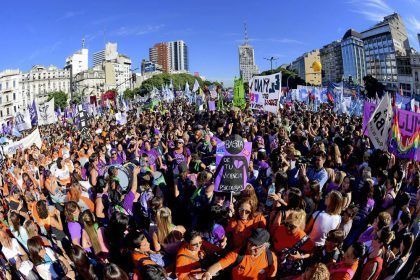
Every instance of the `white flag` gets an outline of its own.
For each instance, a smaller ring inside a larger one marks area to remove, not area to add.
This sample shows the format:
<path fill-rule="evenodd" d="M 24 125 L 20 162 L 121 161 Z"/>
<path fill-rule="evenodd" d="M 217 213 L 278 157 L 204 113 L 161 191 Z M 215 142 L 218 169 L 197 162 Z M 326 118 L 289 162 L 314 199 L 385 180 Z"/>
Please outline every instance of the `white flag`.
<path fill-rule="evenodd" d="M 16 112 L 15 116 L 14 117 L 14 121 L 15 125 L 19 131 L 22 131 L 27 130 L 32 128 L 30 115 L 29 110 L 25 110 L 24 112 L 19 112 L 21 111 Z"/>
<path fill-rule="evenodd" d="M 368 135 L 373 144 L 376 149 L 387 150 L 388 144 L 389 131 L 391 127 L 392 123 L 393 112 L 391 103 L 391 99 L 388 94 L 385 94 L 373 113 L 367 125 Z"/>
<path fill-rule="evenodd" d="M 199 91 L 199 84 L 197 80 L 196 79 L 194 83 L 193 90 L 191 91 L 196 92 L 198 89 Z"/>
<path fill-rule="evenodd" d="M 38 124 L 39 125 L 46 125 L 51 124 L 56 122 L 57 120 L 54 109 L 54 98 L 53 98 L 49 101 L 44 103 L 37 106 Z"/>

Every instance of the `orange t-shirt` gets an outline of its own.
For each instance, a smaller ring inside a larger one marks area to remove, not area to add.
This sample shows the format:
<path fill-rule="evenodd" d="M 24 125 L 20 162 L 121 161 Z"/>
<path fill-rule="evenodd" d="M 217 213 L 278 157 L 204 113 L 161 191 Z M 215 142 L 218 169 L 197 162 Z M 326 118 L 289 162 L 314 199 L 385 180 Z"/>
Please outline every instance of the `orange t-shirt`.
<path fill-rule="evenodd" d="M 190 275 L 195 275 L 193 274 L 198 273 L 202 272 L 199 255 L 198 256 L 199 251 L 192 251 L 186 248 L 186 245 L 183 245 L 179 250 L 176 259 L 176 267 L 175 271 L 176 275 L 179 280 L 186 280 L 190 279 Z"/>
<path fill-rule="evenodd" d="M 250 236 L 253 229 L 260 228 L 266 228 L 266 220 L 263 215 L 259 214 L 252 219 L 245 221 L 235 219 L 231 219 L 228 223 L 226 229 L 226 233 L 231 233 L 232 240 L 231 241 L 234 249 L 242 247 Z"/>
<path fill-rule="evenodd" d="M 274 279 L 277 272 L 277 259 L 276 255 L 272 251 L 273 263 L 269 268 L 267 255 L 264 250 L 259 256 L 254 257 L 250 255 L 245 254 L 241 262 L 237 266 L 233 267 L 232 272 L 232 279 L 239 280 L 245 280 L 254 279 L 259 280 L 270 279 Z M 223 258 L 219 262 L 223 270 L 224 269 L 233 264 L 234 264 L 238 256 L 239 250 L 236 250 L 229 253 Z"/>
<path fill-rule="evenodd" d="M 330 273 L 330 280 L 351 280 L 357 270 L 358 266 L 358 261 L 357 261 L 350 266 L 349 266 L 342 262 L 339 263 L 335 265 L 329 269 Z"/>
<path fill-rule="evenodd" d="M 156 265 L 156 263 L 152 260 L 151 260 L 149 256 L 146 255 L 139 252 L 133 252 L 132 254 L 132 258 L 134 265 L 134 274 L 133 279 L 136 280 L 141 280 L 142 278 L 140 273 L 139 270 L 142 267 L 140 266 L 151 265 Z M 141 265 L 139 261 L 143 260 L 144 258 L 144 260 Z"/>
<path fill-rule="evenodd" d="M 273 228 L 272 242 L 274 251 L 277 253 L 281 252 L 284 248 L 292 248 L 297 242 L 303 238 L 307 234 L 303 230 L 297 229 L 294 233 L 290 234 L 286 229 L 285 225 L 280 225 L 280 226 Z M 314 244 L 311 240 L 308 240 L 301 248 L 302 251 L 309 252 L 313 250 Z"/>

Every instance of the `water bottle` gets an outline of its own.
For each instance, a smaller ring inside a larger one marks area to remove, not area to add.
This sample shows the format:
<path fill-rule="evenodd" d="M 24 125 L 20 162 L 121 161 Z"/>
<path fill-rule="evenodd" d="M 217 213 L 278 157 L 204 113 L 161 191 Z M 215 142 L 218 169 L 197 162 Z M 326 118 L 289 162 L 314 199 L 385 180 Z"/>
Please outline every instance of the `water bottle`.
<path fill-rule="evenodd" d="M 276 186 L 275 188 L 275 183 L 273 182 L 268 190 L 268 194 L 267 194 L 268 196 L 266 202 L 266 206 L 270 207 L 271 205 L 272 207 L 273 201 L 273 200 L 268 197 L 272 194 L 275 194 Z"/>

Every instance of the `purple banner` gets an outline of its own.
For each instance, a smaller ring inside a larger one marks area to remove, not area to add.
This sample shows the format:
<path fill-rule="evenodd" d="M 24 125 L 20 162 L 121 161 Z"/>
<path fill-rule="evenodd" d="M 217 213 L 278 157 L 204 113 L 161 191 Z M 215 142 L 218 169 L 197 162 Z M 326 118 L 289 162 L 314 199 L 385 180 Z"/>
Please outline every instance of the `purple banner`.
<path fill-rule="evenodd" d="M 208 105 L 209 111 L 215 111 L 216 110 L 215 101 L 208 101 Z"/>
<path fill-rule="evenodd" d="M 243 190 L 247 182 L 248 170 L 252 148 L 252 142 L 247 142 L 245 143 L 240 135 L 234 135 L 225 141 L 218 144 L 216 154 L 216 165 L 217 167 L 215 173 L 216 178 L 215 181 L 215 190 L 223 192 L 239 192 Z"/>
<path fill-rule="evenodd" d="M 420 114 L 414 112 L 398 109 L 396 111 L 398 115 L 398 122 L 401 134 L 403 139 L 412 136 L 420 127 Z M 376 104 L 369 102 L 365 102 L 364 106 L 363 123 L 363 130 L 365 135 L 368 135 L 368 130 L 367 132 L 366 126 L 368 122 L 376 107 Z"/>

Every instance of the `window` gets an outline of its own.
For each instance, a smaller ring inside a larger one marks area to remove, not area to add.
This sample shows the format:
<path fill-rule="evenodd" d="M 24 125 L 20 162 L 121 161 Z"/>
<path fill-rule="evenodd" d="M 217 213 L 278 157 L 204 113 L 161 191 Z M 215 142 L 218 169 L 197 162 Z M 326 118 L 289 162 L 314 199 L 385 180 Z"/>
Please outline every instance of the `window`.
<path fill-rule="evenodd" d="M 6 90 L 7 90 L 9 86 L 9 82 L 7 80 L 6 82 Z"/>
<path fill-rule="evenodd" d="M 7 114 L 8 116 L 10 114 L 9 109 L 9 107 L 6 108 Z"/>
<path fill-rule="evenodd" d="M 13 100 L 16 100 L 16 93 L 14 91 L 13 96 Z"/>

